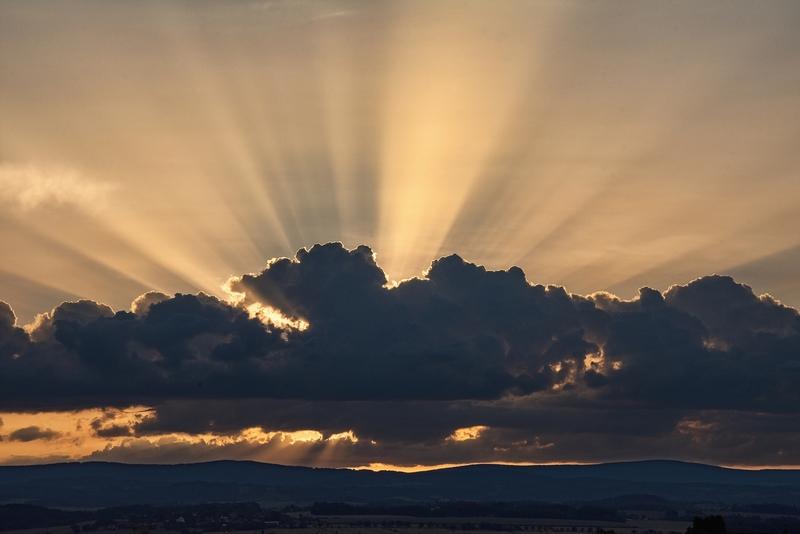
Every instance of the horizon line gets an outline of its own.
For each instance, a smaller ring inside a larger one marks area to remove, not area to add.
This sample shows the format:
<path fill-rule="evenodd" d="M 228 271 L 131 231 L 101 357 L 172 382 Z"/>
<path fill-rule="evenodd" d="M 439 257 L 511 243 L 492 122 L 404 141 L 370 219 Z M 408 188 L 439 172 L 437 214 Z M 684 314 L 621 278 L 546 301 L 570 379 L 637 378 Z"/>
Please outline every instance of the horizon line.
<path fill-rule="evenodd" d="M 612 465 L 654 463 L 674 463 L 732 470 L 757 472 L 766 471 L 800 471 L 800 465 L 753 465 L 719 464 L 688 460 L 664 458 L 642 459 L 593 462 L 510 462 L 496 461 L 404 466 L 377 462 L 358 466 L 319 466 L 296 464 L 285 464 L 249 459 L 223 459 L 189 462 L 162 463 L 154 462 L 129 462 L 79 459 L 56 462 L 30 463 L 1 463 L 0 468 L 12 467 L 16 468 L 87 464 L 103 464 L 133 466 L 161 466 L 168 467 L 202 465 L 220 463 L 248 463 L 279 467 L 324 470 L 383 472 L 408 474 L 456 469 L 470 467 L 490 466 L 511 467 L 585 467 Z"/>

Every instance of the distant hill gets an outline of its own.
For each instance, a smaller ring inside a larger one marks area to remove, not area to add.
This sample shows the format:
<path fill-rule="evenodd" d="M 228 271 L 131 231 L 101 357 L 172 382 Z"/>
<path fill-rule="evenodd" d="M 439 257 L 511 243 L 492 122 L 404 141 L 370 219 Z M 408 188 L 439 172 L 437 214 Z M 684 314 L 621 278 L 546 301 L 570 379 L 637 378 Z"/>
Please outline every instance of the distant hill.
<path fill-rule="evenodd" d="M 134 504 L 185 504 L 209 502 L 259 502 L 265 504 L 309 503 L 326 501 L 364 503 L 399 501 L 522 501 L 567 502 L 592 501 L 635 495 L 641 495 L 692 503 L 715 502 L 733 505 L 767 503 L 793 505 L 800 502 L 800 471 L 784 470 L 751 471 L 672 461 L 644 461 L 590 465 L 530 466 L 477 465 L 414 473 L 380 472 L 295 467 L 244 461 L 220 461 L 205 463 L 170 465 L 142 465 L 94 462 L 0 467 L 0 503 L 22 503 L 49 506 L 88 508 Z"/>

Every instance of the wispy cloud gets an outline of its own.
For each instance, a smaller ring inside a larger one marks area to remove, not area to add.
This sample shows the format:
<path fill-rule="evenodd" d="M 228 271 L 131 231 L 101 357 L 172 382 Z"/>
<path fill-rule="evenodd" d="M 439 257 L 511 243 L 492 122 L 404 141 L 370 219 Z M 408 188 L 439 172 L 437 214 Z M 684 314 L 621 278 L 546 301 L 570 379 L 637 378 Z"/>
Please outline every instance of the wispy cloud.
<path fill-rule="evenodd" d="M 265 12 L 284 20 L 307 21 L 316 21 L 328 19 L 348 17 L 356 15 L 361 11 L 354 4 L 347 2 L 341 4 L 326 2 L 303 1 L 299 0 L 292 1 L 280 0 L 262 0 L 247 4 L 248 8 L 256 11 Z"/>
<path fill-rule="evenodd" d="M 27 211 L 50 205 L 69 205 L 92 212 L 105 205 L 108 194 L 113 188 L 112 184 L 91 179 L 74 169 L 63 167 L 41 167 L 34 165 L 0 164 L 0 205 Z"/>

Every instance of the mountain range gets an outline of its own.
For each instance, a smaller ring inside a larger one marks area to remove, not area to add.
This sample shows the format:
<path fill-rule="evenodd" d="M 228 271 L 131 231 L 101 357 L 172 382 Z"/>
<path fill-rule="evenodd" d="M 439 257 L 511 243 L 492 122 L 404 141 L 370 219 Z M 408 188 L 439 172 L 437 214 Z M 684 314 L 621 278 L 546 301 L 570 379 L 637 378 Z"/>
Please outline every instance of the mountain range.
<path fill-rule="evenodd" d="M 630 495 L 645 495 L 687 503 L 750 504 L 757 503 L 800 504 L 800 470 L 745 470 L 667 460 L 656 460 L 586 465 L 512 466 L 508 465 L 474 465 L 412 473 L 289 466 L 246 461 L 229 461 L 168 465 L 83 462 L 0 467 L 0 503 L 23 503 L 61 507 L 93 508 L 134 504 L 166 505 L 217 502 L 257 502 L 270 505 L 337 501 L 355 503 L 445 501 L 504 502 L 512 501 L 581 502 L 615 498 Z"/>

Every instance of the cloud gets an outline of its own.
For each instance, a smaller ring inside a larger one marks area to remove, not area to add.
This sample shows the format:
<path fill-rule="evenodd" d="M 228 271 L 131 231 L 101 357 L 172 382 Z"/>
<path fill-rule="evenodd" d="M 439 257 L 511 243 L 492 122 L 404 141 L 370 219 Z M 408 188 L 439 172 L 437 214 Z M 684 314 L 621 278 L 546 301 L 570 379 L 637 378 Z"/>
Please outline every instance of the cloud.
<path fill-rule="evenodd" d="M 247 4 L 248 9 L 267 15 L 272 22 L 301 23 L 328 20 L 355 16 L 360 13 L 362 6 L 357 3 L 349 2 L 323 3 L 298 0 L 291 1 L 283 0 L 257 0 Z"/>
<path fill-rule="evenodd" d="M 7 328 L 14 327 L 16 324 L 16 317 L 10 305 L 4 302 L 0 301 L 0 328 L 4 327 Z"/>
<path fill-rule="evenodd" d="M 15 430 L 8 435 L 9 441 L 28 442 L 39 440 L 52 440 L 60 437 L 60 433 L 50 429 L 36 426 L 28 426 Z"/>
<path fill-rule="evenodd" d="M 129 438 L 108 446 L 91 454 L 88 458 L 92 460 L 133 462 L 138 463 L 177 463 L 211 461 L 234 457 L 244 459 L 262 460 L 268 457 L 271 461 L 285 464 L 300 463 L 323 466 L 334 465 L 317 460 L 323 456 L 335 457 L 333 451 L 356 457 L 360 455 L 353 450 L 370 448 L 373 444 L 361 442 L 352 432 L 324 435 L 316 431 L 278 432 L 265 432 L 258 428 L 249 428 L 235 434 L 222 436 L 206 435 L 202 436 L 172 435 L 150 438 Z"/>
<path fill-rule="evenodd" d="M 137 315 L 146 315 L 152 305 L 162 302 L 169 299 L 169 296 L 163 293 L 155 291 L 150 291 L 135 298 L 131 305 L 131 312 Z"/>
<path fill-rule="evenodd" d="M 529 284 L 520 268 L 492 272 L 454 255 L 435 260 L 425 275 L 390 287 L 368 246 L 347 249 L 338 243 L 302 249 L 295 257 L 271 260 L 263 271 L 230 279 L 231 303 L 205 295 L 146 294 L 136 300 L 130 313 L 89 301 L 65 303 L 37 319 L 27 332 L 13 325 L 11 308 L 0 306 L 0 406 L 5 409 L 46 410 L 141 404 L 154 407 L 152 413 L 124 424 L 106 420 L 91 424 L 97 437 L 128 440 L 101 453 L 110 458 L 159 458 L 154 448 L 208 458 L 229 454 L 264 459 L 310 458 L 313 448 L 295 456 L 260 444 L 219 440 L 256 427 L 272 433 L 311 429 L 325 436 L 354 434 L 359 440 L 324 457 L 325 465 L 416 464 L 448 462 L 594 460 L 657 456 L 728 462 L 800 463 L 791 445 L 800 441 L 800 360 L 800 317 L 796 311 L 725 276 L 707 276 L 662 292 L 645 287 L 630 301 L 603 292 L 580 297 L 558 287 Z M 263 321 L 252 313 L 253 306 L 277 309 L 288 322 Z M 160 442 L 160 435 L 213 435 L 204 444 L 194 441 Z M 295 319 L 309 323 L 303 331 L 289 326 Z"/>
<path fill-rule="evenodd" d="M 307 397 L 349 399 L 436 398 L 494 398 L 507 394 L 523 394 L 548 388 L 560 378 L 548 365 L 569 357 L 580 359 L 597 347 L 582 338 L 581 315 L 593 312 L 584 302 L 574 303 L 562 288 L 529 285 L 520 269 L 492 272 L 453 256 L 434 261 L 425 278 L 409 280 L 393 288 L 386 287 L 387 279 L 367 246 L 349 250 L 336 243 L 301 250 L 293 260 L 285 258 L 272 261 L 263 272 L 230 280 L 227 288 L 243 297 L 244 303 L 264 303 L 310 323 L 310 328 L 300 336 L 284 371 L 309 388 Z"/>
<path fill-rule="evenodd" d="M 53 339 L 58 323 L 73 324 L 80 326 L 87 326 L 102 317 L 110 317 L 115 314 L 110 307 L 90 300 L 82 300 L 74 302 L 66 302 L 57 306 L 50 311 L 37 315 L 31 324 L 26 326 L 26 330 L 33 341 L 41 342 Z"/>
<path fill-rule="evenodd" d="M 0 362 L 7 359 L 12 359 L 19 358 L 22 352 L 26 350 L 29 346 L 29 342 L 27 334 L 21 329 L 16 326 L 16 317 L 11 307 L 7 303 L 0 301 Z"/>
<path fill-rule="evenodd" d="M 557 410 L 548 417 L 542 412 L 525 424 L 520 420 L 516 425 L 504 426 L 509 413 L 496 417 L 497 426 L 484 426 L 483 430 L 460 440 L 447 436 L 422 438 L 411 435 L 377 440 L 354 429 L 349 431 L 358 441 L 331 439 L 334 433 L 321 433 L 318 439 L 292 442 L 278 438 L 280 431 L 271 431 L 272 437 L 265 440 L 249 434 L 247 430 L 214 435 L 167 434 L 126 438 L 90 455 L 92 459 L 141 462 L 205 461 L 226 458 L 250 459 L 280 463 L 325 466 L 362 466 L 380 463 L 407 466 L 496 461 L 509 462 L 608 461 L 636 458 L 678 458 L 717 463 L 754 465 L 797 464 L 800 460 L 800 435 L 789 430 L 800 421 L 797 416 L 705 411 L 666 419 L 669 424 L 659 421 L 664 416 L 657 412 L 639 413 L 637 418 L 624 412 L 618 416 L 628 420 L 622 425 L 614 425 L 615 414 L 611 411 L 589 410 L 584 413 Z M 388 422 L 397 422 L 392 412 L 384 415 Z M 627 428 L 625 433 L 616 432 L 618 427 Z M 599 423 L 592 424 L 591 418 L 599 418 Z M 635 430 L 637 424 L 647 428 Z M 604 429 L 600 422 L 610 424 Z"/>
<path fill-rule="evenodd" d="M 110 184 L 94 181 L 72 169 L 52 167 L 39 167 L 30 165 L 0 164 L 0 205 L 27 211 L 49 205 L 69 205 L 90 211 L 94 211 L 103 205 L 112 188 Z"/>
<path fill-rule="evenodd" d="M 749 286 L 736 283 L 731 277 L 714 275 L 696 280 L 690 284 L 672 286 L 664 295 L 670 306 L 699 318 L 712 337 L 726 344 L 733 345 L 746 344 L 748 339 L 759 334 L 781 337 L 796 335 L 800 329 L 800 317 L 795 309 L 785 306 L 769 295 L 756 296 Z"/>

